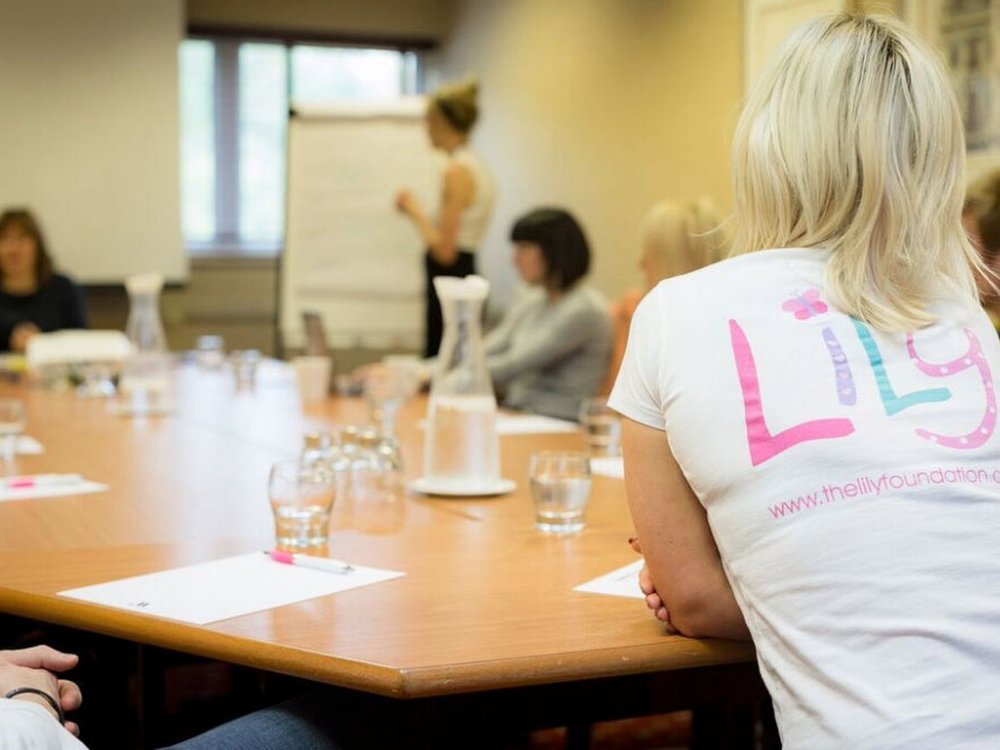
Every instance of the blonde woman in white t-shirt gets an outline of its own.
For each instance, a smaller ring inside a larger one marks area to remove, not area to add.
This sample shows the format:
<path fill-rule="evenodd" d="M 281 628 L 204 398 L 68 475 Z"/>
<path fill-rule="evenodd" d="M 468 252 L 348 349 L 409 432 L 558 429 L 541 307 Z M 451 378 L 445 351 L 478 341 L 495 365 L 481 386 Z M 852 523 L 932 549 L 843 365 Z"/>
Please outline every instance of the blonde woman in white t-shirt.
<path fill-rule="evenodd" d="M 622 433 L 628 498 L 647 567 L 639 578 L 649 606 L 672 630 L 698 637 L 753 638 L 785 748 L 1000 747 L 1000 717 L 993 698 L 1000 687 L 1000 437 L 996 428 L 1000 343 L 977 301 L 976 276 L 985 272 L 962 227 L 965 151 L 961 118 L 944 69 L 934 52 L 900 22 L 889 18 L 840 15 L 807 23 L 786 42 L 749 97 L 733 142 L 737 257 L 659 284 L 638 306 L 611 404 L 627 417 Z"/>
<path fill-rule="evenodd" d="M 495 200 L 494 180 L 486 164 L 469 146 L 469 138 L 479 116 L 478 85 L 474 79 L 442 87 L 429 97 L 426 113 L 427 132 L 433 148 L 445 152 L 448 158 L 442 177 L 441 199 L 436 217 L 430 216 L 410 190 L 404 188 L 396 196 L 396 208 L 409 217 L 426 245 L 425 264 L 426 277 L 425 356 L 429 357 L 437 355 L 443 331 L 443 320 L 439 302 L 432 281 L 436 276 L 465 276 L 476 272 L 475 252 L 482 240 L 492 214 Z"/>

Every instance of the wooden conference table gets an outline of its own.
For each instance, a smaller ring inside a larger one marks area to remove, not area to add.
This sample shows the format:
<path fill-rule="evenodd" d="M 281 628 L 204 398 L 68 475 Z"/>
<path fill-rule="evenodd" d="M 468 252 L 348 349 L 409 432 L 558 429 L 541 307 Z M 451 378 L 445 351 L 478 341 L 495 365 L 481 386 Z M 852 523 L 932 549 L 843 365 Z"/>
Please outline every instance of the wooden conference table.
<path fill-rule="evenodd" d="M 267 474 L 272 461 L 297 454 L 303 433 L 314 427 L 365 422 L 368 412 L 362 400 L 338 398 L 302 408 L 288 368 L 271 361 L 261 368 L 256 394 L 236 394 L 230 373 L 183 368 L 178 372 L 178 413 L 168 418 L 128 419 L 111 414 L 105 402 L 15 385 L 0 385 L 0 394 L 25 400 L 28 433 L 45 444 L 45 454 L 17 458 L 16 473 L 75 472 L 110 485 L 108 492 L 66 498 L 0 503 L 0 612 L 316 681 L 387 699 L 394 705 L 452 696 L 512 701 L 541 725 L 643 712 L 626 690 L 655 681 L 660 708 L 745 698 L 759 689 L 751 646 L 667 636 L 639 600 L 574 592 L 574 587 L 636 559 L 626 542 L 632 532 L 621 480 L 595 476 L 585 531 L 564 539 L 535 531 L 527 477 L 528 457 L 536 449 L 583 449 L 581 433 L 501 437 L 502 475 L 518 481 L 515 493 L 492 499 L 440 499 L 409 495 L 394 503 L 356 504 L 338 502 L 331 521 L 330 555 L 362 564 L 406 572 L 403 578 L 203 626 L 195 626 L 62 598 L 58 591 L 269 548 L 273 543 L 273 522 L 267 499 Z M 407 477 L 420 474 L 424 401 L 418 399 L 406 406 L 399 420 Z"/>

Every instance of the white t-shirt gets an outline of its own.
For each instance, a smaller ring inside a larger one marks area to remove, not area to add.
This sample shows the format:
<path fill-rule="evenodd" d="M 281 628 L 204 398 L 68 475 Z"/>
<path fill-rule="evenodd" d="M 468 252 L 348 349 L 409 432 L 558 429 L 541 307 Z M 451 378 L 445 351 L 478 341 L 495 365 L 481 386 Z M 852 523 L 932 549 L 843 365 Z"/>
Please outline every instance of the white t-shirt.
<path fill-rule="evenodd" d="M 84 745 L 57 722 L 43 706 L 25 700 L 15 699 L 0 699 L 0 747 L 4 750 L 86 750 Z"/>
<path fill-rule="evenodd" d="M 666 432 L 670 448 L 707 513 L 732 588 L 752 634 L 786 748 L 991 748 L 1000 746 L 1000 440 L 996 428 L 1000 343 L 984 312 L 954 303 L 935 305 L 940 321 L 911 335 L 880 333 L 832 308 L 822 294 L 825 250 L 786 249 L 747 254 L 659 284 L 637 308 L 611 405 L 631 419 Z"/>
<path fill-rule="evenodd" d="M 470 149 L 464 147 L 455 151 L 451 157 L 454 161 L 465 166 L 471 173 L 474 186 L 472 200 L 462 213 L 457 238 L 458 247 L 462 250 L 473 252 L 478 249 L 484 236 L 494 209 L 496 194 L 495 183 L 492 174 L 480 156 Z"/>

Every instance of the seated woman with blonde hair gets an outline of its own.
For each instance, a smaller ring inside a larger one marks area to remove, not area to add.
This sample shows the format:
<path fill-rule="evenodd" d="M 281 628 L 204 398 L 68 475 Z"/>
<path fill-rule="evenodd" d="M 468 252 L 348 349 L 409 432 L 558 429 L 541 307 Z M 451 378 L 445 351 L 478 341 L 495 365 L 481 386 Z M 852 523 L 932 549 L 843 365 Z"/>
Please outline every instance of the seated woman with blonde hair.
<path fill-rule="evenodd" d="M 1000 434 L 997 430 L 1000 342 L 978 302 L 975 274 L 986 270 L 963 230 L 965 147 L 962 119 L 947 73 L 933 49 L 897 19 L 842 14 L 813 20 L 794 32 L 753 88 L 732 140 L 737 256 L 659 284 L 636 309 L 624 362 L 609 403 L 625 416 L 622 433 L 627 497 L 646 564 L 639 582 L 656 617 L 683 635 L 753 640 L 761 674 L 771 694 L 783 748 L 1000 748 L 1000 713 L 989 697 L 1000 683 L 1000 471 Z"/>
<path fill-rule="evenodd" d="M 601 394 L 608 394 L 613 385 L 623 358 L 633 313 L 644 295 L 663 279 L 684 274 L 715 262 L 722 257 L 725 243 L 720 229 L 721 217 L 713 202 L 707 198 L 702 197 L 684 204 L 668 200 L 660 201 L 651 208 L 642 221 L 639 232 L 641 252 L 638 265 L 643 274 L 644 289 L 632 289 L 609 307 L 614 329 L 614 339 L 608 376 L 601 390 Z"/>

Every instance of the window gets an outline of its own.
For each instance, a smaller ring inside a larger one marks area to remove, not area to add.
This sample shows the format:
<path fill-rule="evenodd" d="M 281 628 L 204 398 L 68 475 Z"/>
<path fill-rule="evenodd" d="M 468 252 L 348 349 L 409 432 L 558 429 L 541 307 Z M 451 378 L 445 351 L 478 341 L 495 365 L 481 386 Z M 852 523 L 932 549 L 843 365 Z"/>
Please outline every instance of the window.
<path fill-rule="evenodd" d="M 186 240 L 205 243 L 215 237 L 216 229 L 214 209 L 215 194 L 214 123 L 214 51 L 210 42 L 190 40 L 183 43 L 180 56 L 181 170 L 181 185 L 183 234 Z"/>
<path fill-rule="evenodd" d="M 279 45 L 247 43 L 239 47 L 239 112 L 238 127 L 239 149 L 238 209 L 237 238 L 279 246 L 283 236 L 285 180 L 284 176 L 285 134 L 289 104 L 286 50 Z"/>
<path fill-rule="evenodd" d="M 342 101 L 384 101 L 420 91 L 420 59 L 415 51 L 219 38 L 187 38 L 180 47 L 181 168 L 181 199 L 183 235 L 190 251 L 222 251 L 274 253 L 281 247 L 284 232 L 285 144 L 288 111 L 292 103 L 328 103 Z"/>

